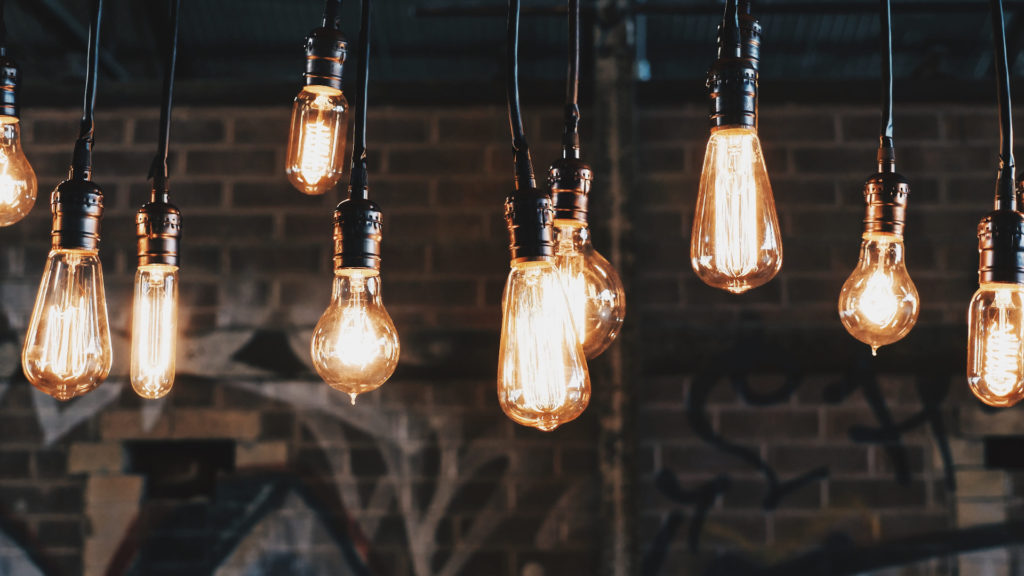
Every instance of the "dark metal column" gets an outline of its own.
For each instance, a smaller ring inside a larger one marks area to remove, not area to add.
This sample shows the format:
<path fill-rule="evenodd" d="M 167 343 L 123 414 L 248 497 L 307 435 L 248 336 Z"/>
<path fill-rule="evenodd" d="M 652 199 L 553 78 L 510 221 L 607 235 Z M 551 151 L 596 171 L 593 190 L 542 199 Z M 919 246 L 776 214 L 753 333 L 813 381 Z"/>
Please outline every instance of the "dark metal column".
<path fill-rule="evenodd" d="M 631 284 L 633 255 L 627 241 L 630 232 L 629 195 L 635 180 L 635 50 L 632 18 L 628 16 L 629 0 L 597 0 L 598 11 L 594 33 L 595 43 L 594 80 L 592 96 L 593 116 L 595 122 L 592 164 L 598 171 L 595 193 L 592 197 L 592 224 L 601 230 L 595 237 L 609 240 L 601 249 L 619 270 L 627 290 Z M 601 421 L 599 460 L 601 479 L 602 541 L 601 576 L 630 576 L 635 574 L 635 511 L 633 489 L 635 443 L 632 390 L 636 381 L 629 358 L 634 358 L 637 316 L 628 307 L 637 305 L 627 300 L 626 321 L 618 342 L 591 365 L 595 405 Z"/>

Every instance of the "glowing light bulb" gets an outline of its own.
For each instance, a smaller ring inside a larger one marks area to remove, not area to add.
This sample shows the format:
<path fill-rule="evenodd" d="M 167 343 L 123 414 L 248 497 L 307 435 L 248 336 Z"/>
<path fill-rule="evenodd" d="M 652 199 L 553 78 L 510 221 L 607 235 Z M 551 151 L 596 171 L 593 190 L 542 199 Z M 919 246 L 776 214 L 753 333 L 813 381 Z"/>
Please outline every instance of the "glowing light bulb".
<path fill-rule="evenodd" d="M 137 394 L 144 398 L 155 399 L 165 396 L 172 388 L 175 375 L 175 358 L 177 331 L 178 267 L 161 264 L 139 266 L 135 278 L 131 357 L 131 383 Z"/>
<path fill-rule="evenodd" d="M 713 129 L 707 148 L 701 180 L 691 241 L 691 262 L 696 273 L 706 284 L 735 293 L 741 293 L 768 282 L 777 274 L 782 264 L 782 250 L 780 232 L 771 189 L 758 137 L 755 128 L 722 127 Z"/>
<path fill-rule="evenodd" d="M 322 194 L 336 185 L 341 177 L 345 164 L 345 149 L 347 137 L 347 120 L 348 104 L 341 90 L 325 86 L 311 85 L 303 88 L 294 101 L 287 155 L 286 172 L 290 181 L 294 187 L 305 194 L 316 195 Z"/>
<path fill-rule="evenodd" d="M 903 338 L 915 325 L 919 312 L 918 292 L 906 269 L 902 236 L 892 233 L 872 232 L 864 234 L 857 268 L 852 272 L 842 287 L 838 307 L 841 321 L 851 335 L 872 348 L 872 353 L 876 354 L 879 347 L 895 342 Z"/>
<path fill-rule="evenodd" d="M 969 309 L 968 328 L 968 382 L 975 395 L 982 401 L 992 406 L 1003 407 L 1015 405 L 1024 395 L 1024 318 L 1024 286 L 1015 284 L 990 282 L 982 284 L 974 295 Z"/>
<path fill-rule="evenodd" d="M 60 250 L 50 251 L 32 315 L 22 354 L 23 370 L 28 380 L 38 389 L 60 400 L 67 400 L 92 390 L 106 378 L 110 371 L 112 359 L 109 329 L 101 266 L 96 250 Z"/>
<path fill-rule="evenodd" d="M 20 123 L 17 117 L 0 116 L 0 226 L 7 226 L 17 222 L 27 215 L 34 205 L 37 194 L 37 180 L 34 172 L 22 150 L 20 142 Z"/>
<path fill-rule="evenodd" d="M 561 280 L 586 358 L 595 358 L 610 346 L 619 333 L 625 314 L 625 292 L 620 279 L 613 266 L 593 248 L 588 227 L 584 223 L 573 220 L 555 220 L 555 265 L 560 274 Z"/>
<path fill-rule="evenodd" d="M 311 345 L 312 360 L 318 373 L 331 387 L 350 395 L 353 405 L 358 394 L 378 389 L 393 373 L 398 363 L 400 347 L 397 331 L 381 300 L 379 271 L 371 269 L 343 268 L 335 272 L 331 303 L 316 326 Z"/>
<path fill-rule="evenodd" d="M 513 263 L 503 294 L 503 316 L 498 371 L 498 397 L 503 410 L 514 422 L 546 431 L 550 431 L 578 417 L 588 405 L 591 392 L 588 368 L 557 269 L 548 261 Z"/>

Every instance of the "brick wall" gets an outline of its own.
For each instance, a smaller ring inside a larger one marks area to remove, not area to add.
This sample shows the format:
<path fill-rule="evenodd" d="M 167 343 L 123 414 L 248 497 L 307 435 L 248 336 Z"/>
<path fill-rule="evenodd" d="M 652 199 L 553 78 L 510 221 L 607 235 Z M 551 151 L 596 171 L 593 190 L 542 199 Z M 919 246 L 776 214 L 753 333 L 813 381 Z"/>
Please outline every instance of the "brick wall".
<path fill-rule="evenodd" d="M 0 231 L 0 301 L 7 328 L 0 352 L 0 419 L 0 564 L 48 574 L 204 574 L 347 573 L 515 576 L 597 574 L 600 549 L 598 419 L 593 412 L 549 435 L 517 427 L 502 416 L 493 391 L 502 287 L 508 263 L 500 204 L 510 185 L 511 163 L 502 107 L 373 109 L 369 129 L 372 196 L 385 210 L 383 297 L 402 338 L 402 362 L 392 381 L 352 406 L 317 380 L 308 363 L 308 334 L 330 298 L 330 212 L 340 195 L 309 198 L 290 189 L 281 173 L 289 110 L 282 108 L 179 108 L 172 132 L 172 198 L 184 214 L 181 316 L 184 329 L 176 388 L 166 401 L 142 403 L 126 384 L 130 292 L 134 269 L 134 212 L 149 193 L 145 177 L 154 148 L 157 111 L 132 108 L 102 111 L 97 121 L 96 178 L 107 194 L 102 253 L 115 347 L 114 374 L 99 390 L 64 406 L 32 392 L 19 370 L 20 343 L 49 244 L 47 195 L 66 170 L 78 118 L 71 110 L 26 110 L 23 139 L 40 181 L 40 202 L 26 221 Z M 701 107 L 643 109 L 637 116 L 639 178 L 623 215 L 594 212 L 597 245 L 612 219 L 627 227 L 629 306 L 623 350 L 632 366 L 628 387 L 636 396 L 637 574 L 738 574 L 852 543 L 869 549 L 912 535 L 1009 520 L 957 505 L 957 481 L 978 483 L 984 432 L 961 434 L 956 418 L 977 412 L 962 381 L 965 309 L 975 286 L 975 227 L 993 192 L 997 132 L 993 107 L 902 106 L 897 109 L 897 167 L 912 181 L 907 258 L 923 302 L 920 323 L 904 342 L 883 349 L 875 361 L 840 326 L 834 309 L 840 286 L 857 261 L 864 180 L 873 169 L 877 116 L 872 107 L 764 107 L 761 131 L 784 234 L 785 264 L 779 278 L 745 296 L 733 297 L 703 286 L 689 269 L 688 239 L 707 129 Z M 1012 557 L 928 558 L 885 574 L 970 574 L 971 565 L 1008 571 Z M 552 107 L 527 118 L 539 171 L 557 154 L 560 113 Z M 1004 510 L 1016 500 L 1012 491 L 969 493 L 968 501 Z M 596 387 L 608 359 L 595 361 Z"/>

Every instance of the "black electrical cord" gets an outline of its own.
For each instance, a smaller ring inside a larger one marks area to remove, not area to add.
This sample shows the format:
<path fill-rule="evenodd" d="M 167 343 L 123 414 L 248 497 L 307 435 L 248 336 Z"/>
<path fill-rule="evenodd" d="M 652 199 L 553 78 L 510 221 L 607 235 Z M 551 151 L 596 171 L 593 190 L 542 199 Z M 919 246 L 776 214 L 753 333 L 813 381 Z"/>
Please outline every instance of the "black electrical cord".
<path fill-rule="evenodd" d="M 724 8 L 723 20 L 720 28 L 719 49 L 718 55 L 719 59 L 733 57 L 738 58 L 742 57 L 742 40 L 739 16 L 739 0 L 726 0 Z"/>
<path fill-rule="evenodd" d="M 170 141 L 171 116 L 173 100 L 173 89 L 177 54 L 180 0 L 170 0 L 170 23 L 167 41 L 167 47 L 161 108 L 160 129 L 157 153 L 151 166 L 149 175 L 153 180 L 153 201 L 161 200 L 167 202 L 169 172 L 168 167 L 168 153 Z"/>
<path fill-rule="evenodd" d="M 998 105 L 999 106 L 1000 144 L 1000 164 L 996 195 L 996 208 L 1016 210 L 1014 173 L 1012 109 L 1010 90 L 1010 76 L 1007 56 L 1003 5 L 1002 0 L 991 0 L 992 18 Z"/>
<path fill-rule="evenodd" d="M 580 159 L 580 146 L 579 127 L 580 117 L 579 98 L 581 53 L 580 14 L 580 0 L 569 0 L 568 18 L 569 22 L 569 44 L 568 71 L 566 93 L 565 125 L 563 135 L 563 157 Z"/>
<path fill-rule="evenodd" d="M 879 171 L 884 172 L 890 172 L 894 170 L 895 158 L 893 134 L 894 136 L 893 107 L 893 56 L 891 18 L 891 0 L 881 0 L 880 22 L 881 26 L 882 54 L 882 73 L 883 77 L 882 110 L 879 148 L 878 153 Z"/>
<path fill-rule="evenodd" d="M 357 91 L 355 113 L 354 144 L 352 154 L 352 168 L 350 178 L 350 194 L 366 194 L 368 184 L 366 142 L 367 109 L 370 45 L 370 19 L 371 4 L 370 0 L 362 0 L 361 26 L 359 40 L 360 48 L 357 78 Z"/>
<path fill-rule="evenodd" d="M 94 112 L 97 89 L 97 80 L 99 60 L 99 49 L 100 27 L 102 16 L 103 0 L 93 0 L 87 54 L 86 86 L 84 95 L 83 112 L 78 140 L 75 147 L 72 164 L 72 178 L 91 180 L 91 150 L 94 139 Z"/>
<path fill-rule="evenodd" d="M 325 0 L 323 20 L 323 27 L 328 28 L 339 29 L 342 0 Z"/>
<path fill-rule="evenodd" d="M 511 130 L 515 169 L 515 181 L 517 189 L 522 187 L 537 188 L 528 144 L 523 126 L 519 91 L 518 74 L 518 53 L 520 6 L 520 0 L 509 0 L 508 11 L 506 59 L 507 63 L 507 97 L 509 121 Z"/>
<path fill-rule="evenodd" d="M 7 31 L 5 13 L 5 0 L 0 0 L 0 56 L 6 55 Z"/>

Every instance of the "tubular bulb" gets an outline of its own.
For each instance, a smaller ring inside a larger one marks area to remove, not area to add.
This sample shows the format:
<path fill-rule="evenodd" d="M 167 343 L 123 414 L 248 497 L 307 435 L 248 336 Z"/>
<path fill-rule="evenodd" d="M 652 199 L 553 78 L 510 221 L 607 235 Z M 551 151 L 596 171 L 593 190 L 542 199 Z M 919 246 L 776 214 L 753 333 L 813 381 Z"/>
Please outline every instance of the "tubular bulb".
<path fill-rule="evenodd" d="M 138 267 L 135 279 L 131 353 L 131 385 L 138 395 L 148 399 L 158 399 L 169 393 L 173 385 L 175 374 L 175 358 L 177 331 L 178 267 L 164 264 L 151 264 Z"/>
<path fill-rule="evenodd" d="M 608 348 L 618 335 L 625 316 L 625 292 L 616 270 L 592 245 L 589 230 L 586 224 L 573 220 L 556 220 L 554 225 L 555 239 L 555 265 L 558 270 L 583 350 L 587 358 L 595 358 Z"/>
<path fill-rule="evenodd" d="M 779 227 L 770 184 L 756 128 L 736 127 L 713 128 L 708 144 L 701 179 L 691 242 L 691 262 L 696 273 L 706 284 L 738 294 L 766 283 L 776 275 L 782 264 L 782 248 Z"/>
<path fill-rule="evenodd" d="M 0 226 L 7 226 L 17 222 L 27 215 L 34 205 L 37 194 L 37 182 L 35 174 L 22 149 L 20 141 L 20 123 L 18 118 L 3 115 L 0 119 Z"/>
<path fill-rule="evenodd" d="M 1024 286 L 1008 283 L 985 282 L 981 285 L 974 295 L 969 309 L 968 328 L 968 382 L 973 392 L 983 402 L 994 407 L 1006 407 L 1014 405 L 1024 397 L 1024 319 Z"/>
<path fill-rule="evenodd" d="M 112 359 L 110 337 L 101 265 L 96 250 L 56 249 L 49 253 L 31 319 L 22 354 L 23 371 L 32 385 L 59 400 L 67 400 L 92 390 L 105 380 L 110 371 Z"/>
<path fill-rule="evenodd" d="M 378 389 L 394 372 L 399 359 L 400 346 L 397 331 L 381 300 L 379 271 L 366 268 L 342 268 L 335 271 L 331 303 L 315 327 L 311 345 L 312 360 L 317 371 L 324 381 L 333 388 L 350 395 L 353 405 L 358 394 Z"/>
<path fill-rule="evenodd" d="M 323 194 L 336 185 L 343 173 L 347 132 L 348 103 L 340 90 L 326 86 L 310 85 L 303 88 L 294 101 L 287 154 L 286 173 L 293 186 L 301 192 L 312 195 Z"/>
<path fill-rule="evenodd" d="M 503 315 L 498 370 L 498 393 L 500 405 L 508 417 L 520 424 L 550 431 L 578 417 L 588 405 L 591 393 L 589 374 L 583 350 L 569 308 L 558 271 L 550 261 L 530 261 L 513 264 L 503 294 Z"/>
<path fill-rule="evenodd" d="M 914 326 L 918 318 L 919 304 L 918 292 L 906 269 L 903 239 L 898 233 L 868 232 L 863 235 L 860 258 L 857 267 L 842 286 L 838 307 L 840 319 L 850 334 L 860 341 L 870 346 L 873 354 L 877 354 L 878 348 L 902 339 Z"/>

